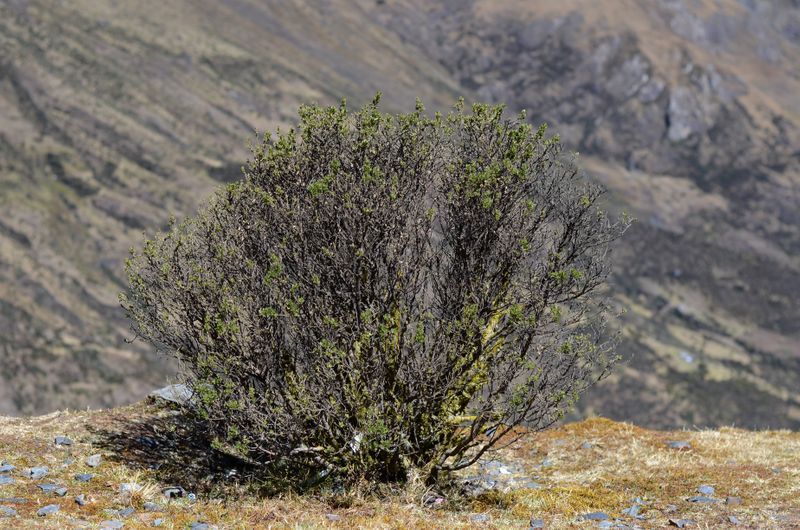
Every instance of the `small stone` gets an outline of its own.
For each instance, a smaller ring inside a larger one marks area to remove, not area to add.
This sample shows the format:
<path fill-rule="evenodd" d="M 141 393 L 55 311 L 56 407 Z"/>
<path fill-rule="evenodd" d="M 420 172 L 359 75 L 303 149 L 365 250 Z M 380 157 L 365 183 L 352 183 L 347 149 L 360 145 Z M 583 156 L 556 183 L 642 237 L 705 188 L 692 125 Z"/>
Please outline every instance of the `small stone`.
<path fill-rule="evenodd" d="M 132 507 L 128 507 L 121 509 L 116 512 L 119 517 L 126 518 L 135 513 L 135 509 Z"/>
<path fill-rule="evenodd" d="M 94 474 L 86 473 L 82 473 L 84 474 L 79 474 L 74 477 L 76 481 L 83 482 L 88 482 L 93 479 L 95 475 Z"/>
<path fill-rule="evenodd" d="M 27 499 L 19 497 L 7 497 L 3 498 L 0 498 L 0 503 L 11 504 L 24 504 L 28 502 Z"/>
<path fill-rule="evenodd" d="M 188 500 L 193 502 L 196 501 L 197 498 L 195 493 L 188 493 L 187 498 Z"/>
<path fill-rule="evenodd" d="M 203 522 L 192 522 L 190 526 L 190 530 L 210 530 L 211 528 L 207 523 Z"/>
<path fill-rule="evenodd" d="M 675 513 L 677 510 L 677 506 L 675 505 L 670 504 L 666 506 L 663 511 L 666 514 Z"/>
<path fill-rule="evenodd" d="M 587 441 L 581 444 L 581 449 L 588 450 L 594 448 L 594 444 L 591 443 Z"/>
<path fill-rule="evenodd" d="M 37 487 L 41 489 L 45 493 L 53 493 L 59 496 L 64 496 L 67 492 L 67 488 L 54 484 L 38 484 Z"/>
<path fill-rule="evenodd" d="M 9 485 L 14 483 L 15 481 L 13 477 L 6 475 L 0 475 L 0 486 Z"/>
<path fill-rule="evenodd" d="M 191 399 L 193 394 L 190 388 L 184 384 L 174 384 L 154 391 L 149 394 L 150 397 L 155 400 L 161 400 L 181 405 L 186 403 Z"/>
<path fill-rule="evenodd" d="M 739 525 L 740 523 L 740 522 L 737 517 L 733 515 L 729 515 L 728 518 L 729 522 L 734 525 Z"/>
<path fill-rule="evenodd" d="M 545 523 L 543 519 L 531 518 L 530 523 L 529 530 L 535 530 L 544 529 L 545 527 Z"/>
<path fill-rule="evenodd" d="M 601 521 L 608 520 L 609 516 L 603 512 L 593 512 L 582 515 L 583 520 L 596 521 Z"/>
<path fill-rule="evenodd" d="M 0 466 L 0 473 L 8 473 L 14 470 L 15 468 L 16 467 L 10 464 L 4 463 Z"/>
<path fill-rule="evenodd" d="M 622 513 L 631 517 L 636 517 L 639 515 L 640 505 L 638 504 L 633 504 L 632 506 L 626 509 L 622 510 Z"/>
<path fill-rule="evenodd" d="M 330 514 L 326 514 L 326 518 L 330 521 L 334 522 L 336 521 L 340 521 L 342 517 L 336 514 L 332 514 L 328 513 Z"/>
<path fill-rule="evenodd" d="M 691 444 L 686 441 L 669 441 L 665 444 L 670 448 L 680 450 L 687 450 L 691 449 Z"/>
<path fill-rule="evenodd" d="M 702 503 L 707 504 L 720 502 L 716 499 L 704 496 L 694 496 L 687 499 L 689 502 L 698 503 Z"/>
<path fill-rule="evenodd" d="M 17 511 L 13 508 L 5 506 L 0 506 L 0 517 L 13 517 L 17 515 Z"/>
<path fill-rule="evenodd" d="M 48 467 L 43 466 L 39 467 L 33 467 L 28 470 L 28 474 L 29 478 L 36 480 L 42 478 L 47 475 L 49 471 Z"/>
<path fill-rule="evenodd" d="M 713 495 L 715 492 L 715 488 L 709 485 L 702 485 L 697 488 L 697 492 L 703 495 L 709 496 Z"/>
<path fill-rule="evenodd" d="M 470 516 L 470 521 L 474 523 L 483 523 L 488 522 L 490 518 L 488 514 L 474 514 Z"/>
<path fill-rule="evenodd" d="M 163 518 L 159 518 L 154 520 L 153 520 L 151 524 L 152 527 L 159 527 L 163 525 L 164 524 L 164 520 Z"/>
<path fill-rule="evenodd" d="M 101 464 L 102 456 L 99 454 L 95 454 L 88 457 L 85 462 L 89 467 L 97 467 Z"/>
<path fill-rule="evenodd" d="M 162 493 L 168 498 L 180 498 L 185 496 L 186 492 L 182 487 L 178 486 L 170 486 L 172 487 L 163 488 Z"/>
<path fill-rule="evenodd" d="M 38 517 L 43 517 L 49 515 L 54 514 L 58 512 L 60 508 L 60 506 L 56 504 L 51 504 L 45 506 L 41 508 L 36 512 Z"/>
<path fill-rule="evenodd" d="M 730 505 L 741 505 L 743 500 L 739 497 L 730 496 L 725 498 L 725 504 Z"/>
<path fill-rule="evenodd" d="M 54 444 L 57 446 L 71 446 L 73 442 L 69 437 L 63 436 L 56 436 L 54 440 Z"/>
<path fill-rule="evenodd" d="M 693 520 L 685 519 L 669 519 L 670 524 L 679 528 L 683 528 L 688 526 L 692 526 L 694 525 L 694 521 Z"/>
<path fill-rule="evenodd" d="M 144 510 L 150 512 L 160 511 L 161 509 L 159 505 L 153 502 L 145 502 L 143 505 Z"/>
<path fill-rule="evenodd" d="M 76 504 L 80 506 L 84 506 L 88 503 L 88 499 L 86 498 L 85 494 L 79 494 L 75 499 Z"/>
<path fill-rule="evenodd" d="M 125 494 L 131 494 L 138 491 L 142 489 L 141 485 L 134 483 L 122 483 L 119 487 L 120 493 Z"/>
<path fill-rule="evenodd" d="M 124 527 L 124 522 L 117 520 L 107 520 L 102 522 L 101 521 L 99 528 L 102 530 L 116 530 L 120 529 Z"/>
<path fill-rule="evenodd" d="M 554 465 L 554 461 L 553 460 L 549 458 L 545 458 L 541 463 L 540 467 L 550 467 Z"/>

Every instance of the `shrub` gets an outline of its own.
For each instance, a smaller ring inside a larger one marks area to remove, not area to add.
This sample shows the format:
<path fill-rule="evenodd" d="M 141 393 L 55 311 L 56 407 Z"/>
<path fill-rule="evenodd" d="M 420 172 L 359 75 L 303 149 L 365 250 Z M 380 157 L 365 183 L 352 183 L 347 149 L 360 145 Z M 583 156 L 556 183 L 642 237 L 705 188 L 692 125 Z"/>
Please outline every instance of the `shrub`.
<path fill-rule="evenodd" d="M 402 482 L 413 467 L 432 481 L 441 473 L 469 466 L 518 424 L 539 430 L 561 418 L 582 390 L 606 373 L 614 362 L 610 340 L 603 338 L 604 300 L 597 292 L 608 274 L 608 244 L 626 228 L 626 222 L 613 222 L 596 206 L 603 190 L 583 178 L 572 157 L 563 153 L 559 141 L 517 119 L 504 119 L 503 107 L 475 104 L 468 112 L 461 101 L 450 114 L 429 116 L 418 102 L 415 112 L 395 116 L 379 112 L 377 99 L 355 113 L 341 107 L 301 106 L 299 130 L 265 137 L 244 169 L 244 179 L 218 191 L 199 214 L 150 239 L 126 262 L 131 288 L 121 298 L 137 334 L 178 359 L 195 398 L 188 405 L 219 443 L 271 469 L 303 470 L 296 477 L 322 476 Z"/>

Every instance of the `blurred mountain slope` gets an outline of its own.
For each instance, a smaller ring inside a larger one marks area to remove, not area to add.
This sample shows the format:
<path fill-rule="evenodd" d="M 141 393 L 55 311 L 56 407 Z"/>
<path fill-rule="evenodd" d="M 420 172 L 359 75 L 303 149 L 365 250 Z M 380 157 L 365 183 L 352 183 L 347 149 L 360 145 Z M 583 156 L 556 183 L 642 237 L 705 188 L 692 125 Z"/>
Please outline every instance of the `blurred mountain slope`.
<path fill-rule="evenodd" d="M 251 133 L 293 123 L 297 104 L 310 101 L 333 103 L 345 96 L 357 104 L 382 89 L 387 109 L 408 110 L 417 95 L 431 108 L 445 108 L 457 97 L 507 102 L 513 110 L 527 109 L 532 122 L 547 121 L 582 158 L 587 170 L 611 188 L 611 208 L 628 210 L 641 220 L 616 251 L 615 297 L 630 310 L 625 318 L 622 351 L 631 360 L 581 403 L 581 410 L 660 427 L 688 424 L 800 427 L 800 100 L 800 7 L 793 1 L 755 1 L 504 0 L 259 2 L 243 0 L 116 3 L 110 2 L 10 2 L 0 6 L 0 124 L 0 379 L 0 411 L 29 414 L 63 406 L 109 405 L 133 399 L 163 381 L 170 367 L 150 356 L 145 345 L 124 343 L 128 327 L 115 305 L 125 251 L 145 230 L 163 226 L 169 213 L 189 214 L 215 183 L 237 177 Z"/>

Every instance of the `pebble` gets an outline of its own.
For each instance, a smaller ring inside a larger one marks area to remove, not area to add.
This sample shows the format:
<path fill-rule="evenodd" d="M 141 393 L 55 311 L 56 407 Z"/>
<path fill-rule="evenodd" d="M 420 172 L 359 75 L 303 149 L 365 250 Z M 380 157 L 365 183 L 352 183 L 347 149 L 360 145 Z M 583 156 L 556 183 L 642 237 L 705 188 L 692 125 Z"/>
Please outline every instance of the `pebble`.
<path fill-rule="evenodd" d="M 0 466 L 0 473 L 8 473 L 14 470 L 15 468 L 16 467 L 10 464 L 4 463 Z"/>
<path fill-rule="evenodd" d="M 36 512 L 38 517 L 43 517 L 49 515 L 54 514 L 58 512 L 60 508 L 60 506 L 56 504 L 51 504 L 41 508 Z"/>
<path fill-rule="evenodd" d="M 135 509 L 132 507 L 128 507 L 121 509 L 116 512 L 119 517 L 126 518 L 135 513 Z"/>
<path fill-rule="evenodd" d="M 138 491 L 142 489 L 141 485 L 134 483 L 122 483 L 119 487 L 120 493 L 125 494 L 131 494 Z"/>
<path fill-rule="evenodd" d="M 533 518 L 530 521 L 530 523 L 529 530 L 535 530 L 544 529 L 545 527 L 545 523 L 543 519 L 539 519 Z"/>
<path fill-rule="evenodd" d="M 84 474 L 79 474 L 74 477 L 76 481 L 83 482 L 87 482 L 91 480 L 96 475 L 88 473 L 82 473 Z"/>
<path fill-rule="evenodd" d="M 720 502 L 716 499 L 704 496 L 694 496 L 687 499 L 689 502 L 698 503 L 715 503 Z"/>
<path fill-rule="evenodd" d="M 691 449 L 691 444 L 686 441 L 669 441 L 665 444 L 670 448 L 680 450 L 687 450 Z"/>
<path fill-rule="evenodd" d="M 88 501 L 85 496 L 85 494 L 79 494 L 75 499 L 76 504 L 80 506 L 84 506 L 86 505 Z"/>
<path fill-rule="evenodd" d="M 161 509 L 159 505 L 153 502 L 145 502 L 143 506 L 144 510 L 150 512 L 160 511 Z"/>
<path fill-rule="evenodd" d="M 604 521 L 609 519 L 609 517 L 606 513 L 602 512 L 592 512 L 583 515 L 582 517 L 584 520 L 597 521 Z"/>
<path fill-rule="evenodd" d="M 707 485 L 702 485 L 697 488 L 697 492 L 703 495 L 710 496 L 714 494 L 715 490 L 713 486 Z"/>
<path fill-rule="evenodd" d="M 88 457 L 87 458 L 85 462 L 90 467 L 97 467 L 101 464 L 102 456 L 99 454 L 95 454 Z"/>
<path fill-rule="evenodd" d="M 488 522 L 490 518 L 488 514 L 474 514 L 470 516 L 470 521 L 474 523 L 483 523 Z"/>
<path fill-rule="evenodd" d="M 57 446 L 71 446 L 73 442 L 69 437 L 65 436 L 56 436 L 54 439 L 54 444 Z"/>
<path fill-rule="evenodd" d="M 725 498 L 725 504 L 730 505 L 741 505 L 743 500 L 739 497 L 730 496 Z"/>
<path fill-rule="evenodd" d="M 0 475 L 0 486 L 9 485 L 14 483 L 15 481 L 13 477 L 6 475 Z"/>
<path fill-rule="evenodd" d="M 328 513 L 330 514 L 326 514 L 326 518 L 330 521 L 334 522 L 336 521 L 340 521 L 342 517 L 336 514 L 332 514 Z"/>
<path fill-rule="evenodd" d="M 42 478 L 47 475 L 49 471 L 48 467 L 43 466 L 39 467 L 33 467 L 28 470 L 28 474 L 29 478 L 36 480 Z"/>
<path fill-rule="evenodd" d="M 588 442 L 583 442 L 580 447 L 582 448 L 580 449 L 588 450 L 593 448 L 595 446 L 592 443 L 587 441 Z"/>
<path fill-rule="evenodd" d="M 190 530 L 211 530 L 212 527 L 207 523 L 203 522 L 193 522 L 190 526 Z"/>
<path fill-rule="evenodd" d="M 4 506 L 0 506 L 0 516 L 5 517 L 13 517 L 17 515 L 17 511 L 14 509 L 10 507 Z"/>
<path fill-rule="evenodd" d="M 632 506 L 626 509 L 622 510 L 622 513 L 631 517 L 635 517 L 639 516 L 640 505 L 638 504 L 633 504 Z"/>
<path fill-rule="evenodd" d="M 159 527 L 163 525 L 164 524 L 164 520 L 163 518 L 159 518 L 154 520 L 153 520 L 151 524 L 152 527 Z"/>
<path fill-rule="evenodd" d="M 740 522 L 737 517 L 733 515 L 729 515 L 728 518 L 729 522 L 734 525 L 739 525 L 740 523 Z"/>
<path fill-rule="evenodd" d="M 107 520 L 102 522 L 101 521 L 99 528 L 102 530 L 116 530 L 120 529 L 124 527 L 124 522 L 117 520 Z"/>
<path fill-rule="evenodd" d="M 13 504 L 24 504 L 28 502 L 27 499 L 19 497 L 7 497 L 3 498 L 0 498 L 0 503 Z"/>
<path fill-rule="evenodd" d="M 37 487 L 41 489 L 45 493 L 53 493 L 59 496 L 65 496 L 67 492 L 67 488 L 54 484 L 38 484 Z"/>
<path fill-rule="evenodd" d="M 694 525 L 694 521 L 693 520 L 685 519 L 669 519 L 670 524 L 679 528 L 683 528 L 688 526 L 692 526 Z"/>
<path fill-rule="evenodd" d="M 162 493 L 168 498 L 177 498 L 184 497 L 186 493 L 182 487 L 178 486 L 170 486 L 172 487 L 163 488 Z"/>

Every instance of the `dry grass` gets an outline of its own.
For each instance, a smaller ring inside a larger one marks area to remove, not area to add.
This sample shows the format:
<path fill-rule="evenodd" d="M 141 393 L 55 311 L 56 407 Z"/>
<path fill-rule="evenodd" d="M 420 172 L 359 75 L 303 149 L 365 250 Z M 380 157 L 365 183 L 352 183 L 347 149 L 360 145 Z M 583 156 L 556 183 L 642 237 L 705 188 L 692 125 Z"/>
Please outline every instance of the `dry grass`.
<path fill-rule="evenodd" d="M 542 485 L 542 489 L 494 493 L 470 500 L 452 497 L 437 509 L 425 508 L 421 500 L 425 491 L 419 483 L 380 497 L 364 493 L 272 497 L 267 499 L 253 494 L 253 484 L 247 481 L 209 481 L 202 476 L 220 466 L 209 448 L 204 451 L 173 423 L 180 418 L 144 403 L 125 408 L 98 412 L 62 412 L 29 419 L 0 418 L 0 457 L 16 466 L 16 484 L 0 487 L 0 498 L 25 497 L 29 502 L 15 506 L 20 517 L 0 522 L 18 528 L 70 528 L 116 518 L 104 510 L 133 506 L 137 511 L 125 520 L 126 528 L 147 528 L 156 517 L 165 519 L 164 528 L 186 528 L 192 521 L 204 521 L 225 528 L 526 528 L 531 517 L 545 519 L 548 528 L 592 527 L 579 521 L 580 514 L 599 510 L 618 518 L 637 496 L 649 502 L 642 510 L 647 519 L 636 523 L 645 528 L 666 527 L 670 518 L 694 519 L 698 528 L 727 527 L 727 515 L 733 515 L 750 528 L 800 528 L 800 434 L 783 431 L 751 432 L 728 428 L 717 431 L 657 432 L 603 419 L 593 419 L 534 434 L 502 452 L 497 458 L 520 465 Z M 702 483 L 716 487 L 715 497 L 738 496 L 744 501 L 740 506 L 695 504 L 686 501 Z M 196 503 L 183 498 L 166 502 L 160 489 L 178 482 L 188 490 L 201 492 Z M 44 495 L 34 484 L 52 481 L 70 488 L 66 498 Z M 33 481 L 18 475 L 25 467 L 47 464 L 51 473 L 43 480 Z M 145 431 L 160 444 L 151 454 L 134 443 Z M 38 518 L 35 511 L 50 502 L 62 505 L 58 515 Z M 84 464 L 86 456 L 103 453 L 103 464 L 93 471 Z M 692 449 L 682 452 L 665 446 L 668 440 L 690 441 Z M 53 437 L 63 433 L 74 440 L 72 447 L 55 447 Z M 133 482 L 143 487 L 132 495 L 120 493 L 119 484 Z M 94 472 L 98 476 L 84 485 L 72 478 L 80 472 Z M 147 500 L 163 504 L 163 512 L 152 513 L 142 510 Z M 82 508 L 72 501 L 79 492 L 92 500 Z M 488 514 L 488 523 L 471 521 L 474 514 Z M 552 465 L 539 466 L 545 457 Z M 129 445 L 120 442 L 132 437 Z"/>

